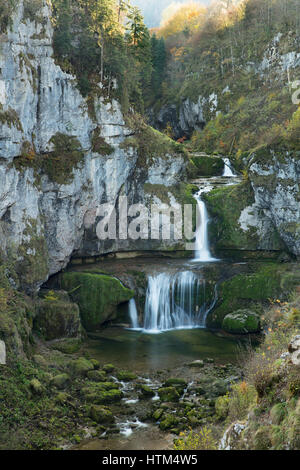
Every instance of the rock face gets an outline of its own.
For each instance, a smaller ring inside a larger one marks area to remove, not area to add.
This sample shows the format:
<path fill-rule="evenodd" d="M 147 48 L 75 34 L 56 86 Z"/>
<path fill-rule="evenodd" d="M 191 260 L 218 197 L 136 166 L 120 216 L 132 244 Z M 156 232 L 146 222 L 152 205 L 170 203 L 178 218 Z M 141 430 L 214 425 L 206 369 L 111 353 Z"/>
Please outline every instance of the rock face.
<path fill-rule="evenodd" d="M 299 185 L 300 173 L 300 169 L 299 152 L 290 152 L 279 149 L 274 149 L 268 148 L 265 156 L 253 154 L 253 162 L 250 167 L 250 179 L 254 193 L 256 210 L 260 212 L 262 216 L 261 218 L 267 220 L 272 227 L 273 225 L 273 231 L 277 231 L 281 239 L 290 252 L 297 256 L 300 256 L 300 207 L 299 203 L 300 189 Z M 264 159 L 267 156 L 268 160 L 267 166 Z M 248 229 L 252 225 L 248 222 Z"/>
<path fill-rule="evenodd" d="M 90 108 L 77 89 L 75 77 L 64 72 L 53 60 L 51 14 L 47 0 L 41 0 L 41 8 L 38 12 L 38 21 L 24 19 L 23 0 L 18 1 L 12 19 L 12 25 L 1 38 L 0 73 L 0 245 L 6 256 L 10 256 L 21 281 L 21 286 L 29 291 L 38 287 L 50 276 L 65 267 L 75 250 L 82 256 L 137 249 L 139 243 L 125 240 L 101 242 L 95 232 L 99 204 L 108 203 L 116 206 L 121 195 L 130 194 L 130 202 L 145 202 L 144 184 L 162 184 L 170 188 L 179 183 L 184 176 L 187 164 L 186 157 L 167 154 L 163 157 L 146 158 L 143 166 L 138 164 L 138 151 L 123 144 L 133 132 L 125 123 L 119 103 L 114 100 L 107 102 L 101 95 L 101 86 L 99 86 L 99 96 Z M 54 159 L 47 160 L 48 153 L 55 152 L 60 159 L 63 148 L 73 147 L 66 157 L 82 155 L 63 175 L 59 166 L 55 169 Z M 145 241 L 140 247 L 148 249 L 160 249 L 160 243 Z M 62 144 L 58 149 L 58 139 Z"/>

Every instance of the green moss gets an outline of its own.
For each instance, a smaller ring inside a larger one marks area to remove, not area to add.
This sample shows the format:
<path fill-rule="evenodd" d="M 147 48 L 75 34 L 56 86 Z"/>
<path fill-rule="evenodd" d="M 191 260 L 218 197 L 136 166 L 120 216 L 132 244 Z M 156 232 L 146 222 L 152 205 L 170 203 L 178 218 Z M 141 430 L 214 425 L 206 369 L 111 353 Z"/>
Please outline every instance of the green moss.
<path fill-rule="evenodd" d="M 134 292 L 123 286 L 119 280 L 109 276 L 97 274 L 74 272 L 68 272 L 61 275 L 61 282 L 63 289 L 68 290 L 73 300 L 79 305 L 82 322 L 84 327 L 89 331 L 93 331 L 109 320 L 116 319 L 117 315 L 117 306 L 122 303 L 128 301 L 134 297 Z"/>
<path fill-rule="evenodd" d="M 119 371 L 117 374 L 117 378 L 120 382 L 121 381 L 129 382 L 137 378 L 137 375 L 135 373 L 128 371 Z"/>
<path fill-rule="evenodd" d="M 239 334 L 258 333 L 260 330 L 260 321 L 259 316 L 255 313 L 248 310 L 240 310 L 226 315 L 223 321 L 222 325 L 222 329 L 229 333 L 235 334 Z"/>
<path fill-rule="evenodd" d="M 31 290 L 35 289 L 37 284 L 44 282 L 48 275 L 48 250 L 43 232 L 39 228 L 36 220 L 32 219 L 28 219 L 26 228 L 23 233 L 24 240 L 22 245 L 18 249 L 17 253 L 15 256 L 15 269 L 22 287 L 26 290 Z"/>
<path fill-rule="evenodd" d="M 80 143 L 77 138 L 58 133 L 49 140 L 54 146 L 54 151 L 42 160 L 42 168 L 51 180 L 61 184 L 67 184 L 73 180 L 73 176 L 72 172 L 74 168 L 76 168 L 83 162 L 84 156 Z"/>
<path fill-rule="evenodd" d="M 127 116 L 127 121 L 128 127 L 134 131 L 134 135 L 126 138 L 123 144 L 121 144 L 121 148 L 126 149 L 132 148 L 136 150 L 139 158 L 138 159 L 137 165 L 141 167 L 147 167 L 152 163 L 154 159 L 159 157 L 164 158 L 168 158 L 172 156 L 178 156 L 180 155 L 185 158 L 188 164 L 187 153 L 183 146 L 175 142 L 164 134 L 163 134 L 149 126 L 145 124 L 142 118 L 138 116 Z"/>
<path fill-rule="evenodd" d="M 90 361 L 83 357 L 81 357 L 71 362 L 70 367 L 71 370 L 74 376 L 86 376 L 89 371 L 94 370 L 94 366 L 93 365 Z"/>
<path fill-rule="evenodd" d="M 100 424 L 104 425 L 113 424 L 115 420 L 113 415 L 111 411 L 106 407 L 101 406 L 97 405 L 92 405 L 90 409 L 90 413 L 89 414 L 91 419 L 97 423 Z"/>
<path fill-rule="evenodd" d="M 251 186 L 247 182 L 233 187 L 229 186 L 215 189 L 208 193 L 203 195 L 203 199 L 205 199 L 209 213 L 213 219 L 213 223 L 209 225 L 210 238 L 215 245 L 217 250 L 224 249 L 257 249 L 258 239 L 255 229 L 244 232 L 240 226 L 239 221 L 242 211 L 247 207 L 251 206 L 254 202 L 254 195 Z"/>
<path fill-rule="evenodd" d="M 158 390 L 158 394 L 159 394 L 161 400 L 165 402 L 174 402 L 178 401 L 180 397 L 180 395 L 175 387 L 171 386 L 169 387 L 163 387 Z"/>
<path fill-rule="evenodd" d="M 24 21 L 29 20 L 32 22 L 34 21 L 37 24 L 43 24 L 45 20 L 44 21 L 44 17 L 40 14 L 39 13 L 41 9 L 43 6 L 43 1 L 41 0 L 24 0 L 24 10 L 23 17 Z"/>
<path fill-rule="evenodd" d="M 93 133 L 92 140 L 92 151 L 101 155 L 110 155 L 114 152 L 114 148 L 106 142 L 104 138 L 100 135 L 100 131 L 101 132 L 99 128 L 96 128 Z"/>
<path fill-rule="evenodd" d="M 53 386 L 59 389 L 63 389 L 64 388 L 68 385 L 70 381 L 70 376 L 67 374 L 65 373 L 54 376 L 53 379 L 52 377 L 51 383 Z"/>
<path fill-rule="evenodd" d="M 223 174 L 224 168 L 224 162 L 222 158 L 211 156 L 193 156 L 191 159 L 197 169 L 197 176 L 201 177 L 220 176 Z"/>
<path fill-rule="evenodd" d="M 96 370 L 92 370 L 87 373 L 87 376 L 90 381 L 97 382 L 104 382 L 107 380 L 106 373 L 103 371 Z"/>
<path fill-rule="evenodd" d="M 218 289 L 218 302 L 214 311 L 208 315 L 207 324 L 210 327 L 221 328 L 223 320 L 226 315 L 243 308 L 251 309 L 258 313 L 262 311 L 262 304 L 270 299 L 280 297 L 287 289 L 292 290 L 294 285 L 298 282 L 297 274 L 288 271 L 288 267 L 274 263 L 267 263 L 259 266 L 257 270 L 251 274 L 241 274 L 221 283 Z"/>
<path fill-rule="evenodd" d="M 70 337 L 78 337 L 81 332 L 81 324 L 80 320 L 79 309 L 77 305 L 73 303 L 56 300 L 52 301 L 42 300 L 38 303 L 37 312 L 37 316 L 34 323 L 35 330 L 41 334 L 46 340 L 51 340 Z"/>
<path fill-rule="evenodd" d="M 171 429 L 179 424 L 179 419 L 173 414 L 166 414 L 161 421 L 159 426 L 161 430 L 165 431 Z"/>
<path fill-rule="evenodd" d="M 51 349 L 57 350 L 65 354 L 73 354 L 79 351 L 82 342 L 80 339 L 74 338 L 70 338 L 68 339 L 64 339 L 59 341 L 55 341 L 51 346 Z"/>
<path fill-rule="evenodd" d="M 12 16 L 13 12 L 14 12 L 19 0 L 1 0 L 0 3 L 0 21 L 1 33 L 6 33 L 8 29 L 12 24 Z"/>
<path fill-rule="evenodd" d="M 3 111 L 3 106 L 4 105 L 0 104 L 0 122 L 2 125 L 6 125 L 10 128 L 14 127 L 21 132 L 23 131 L 22 125 L 18 115 L 16 111 L 14 109 L 10 108 L 9 108 L 5 111 Z"/>

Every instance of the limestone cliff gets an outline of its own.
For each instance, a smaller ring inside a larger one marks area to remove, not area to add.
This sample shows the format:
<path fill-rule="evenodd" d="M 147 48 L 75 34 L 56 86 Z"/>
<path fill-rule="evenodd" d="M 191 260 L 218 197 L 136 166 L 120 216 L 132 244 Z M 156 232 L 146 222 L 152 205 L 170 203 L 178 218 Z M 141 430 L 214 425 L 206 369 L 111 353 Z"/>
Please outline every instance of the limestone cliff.
<path fill-rule="evenodd" d="M 119 103 L 113 99 L 108 100 L 99 83 L 97 95 L 93 102 L 82 97 L 77 87 L 76 77 L 64 72 L 54 61 L 52 44 L 53 34 L 50 6 L 46 0 L 42 0 L 34 19 L 26 16 L 23 0 L 18 0 L 7 29 L 1 36 L 0 69 L 0 235 L 1 255 L 14 266 L 23 287 L 30 290 L 39 286 L 50 276 L 65 267 L 75 250 L 81 257 L 121 250 L 138 250 L 138 243 L 99 242 L 95 234 L 96 212 L 98 205 L 108 202 L 116 206 L 120 195 L 129 195 L 130 202 L 145 202 L 144 185 L 163 185 L 168 196 L 172 198 L 172 188 L 180 183 L 186 172 L 187 158 L 170 143 L 164 143 L 163 150 L 153 153 L 147 146 L 142 157 L 137 142 L 136 130 L 127 126 Z M 161 249 L 162 245 L 148 242 L 141 245 L 145 249 Z M 149 147 L 161 137 L 153 135 L 148 142 Z"/>

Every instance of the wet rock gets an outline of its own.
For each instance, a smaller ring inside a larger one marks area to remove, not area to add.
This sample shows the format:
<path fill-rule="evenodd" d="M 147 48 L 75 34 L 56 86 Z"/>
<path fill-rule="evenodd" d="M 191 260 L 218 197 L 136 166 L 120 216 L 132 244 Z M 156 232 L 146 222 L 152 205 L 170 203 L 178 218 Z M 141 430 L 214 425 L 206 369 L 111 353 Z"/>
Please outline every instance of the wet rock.
<path fill-rule="evenodd" d="M 106 364 L 101 368 L 107 373 L 111 373 L 115 370 L 115 366 L 112 364 Z"/>
<path fill-rule="evenodd" d="M 146 385 L 141 385 L 140 387 L 141 397 L 147 398 L 151 398 L 151 397 L 155 396 L 155 392 L 148 386 Z"/>
<path fill-rule="evenodd" d="M 86 376 L 89 371 L 94 370 L 94 366 L 91 361 L 90 361 L 83 357 L 71 362 L 71 370 L 74 375 L 82 376 Z"/>
<path fill-rule="evenodd" d="M 204 366 L 204 361 L 202 360 L 197 360 L 193 361 L 194 362 L 188 364 L 189 367 L 199 368 L 203 368 Z"/>
<path fill-rule="evenodd" d="M 261 328 L 260 319 L 258 315 L 254 312 L 244 309 L 246 310 L 239 310 L 235 312 L 229 314 L 225 316 L 224 321 L 223 319 L 222 327 L 226 332 L 234 334 L 241 334 L 258 333 Z"/>
<path fill-rule="evenodd" d="M 137 376 L 135 373 L 128 371 L 119 371 L 117 374 L 117 379 L 120 381 L 129 382 L 134 380 L 138 377 Z"/>
<path fill-rule="evenodd" d="M 187 386 L 188 385 L 185 379 L 177 378 L 168 378 L 164 384 L 164 387 L 168 387 L 172 386 L 181 388 L 185 389 Z"/>
<path fill-rule="evenodd" d="M 123 394 L 121 390 L 119 390 L 118 385 L 112 382 L 108 382 L 100 383 L 91 382 L 81 390 L 82 395 L 87 402 L 92 403 L 99 405 L 103 405 L 120 402 L 123 397 Z"/>
<path fill-rule="evenodd" d="M 107 378 L 106 373 L 103 371 L 95 370 L 91 370 L 87 372 L 87 378 L 92 381 L 95 382 L 105 382 Z"/>
<path fill-rule="evenodd" d="M 164 402 L 175 402 L 179 400 L 180 396 L 180 395 L 175 387 L 163 387 L 158 390 L 158 392 L 160 399 Z"/>
<path fill-rule="evenodd" d="M 92 420 L 99 424 L 103 425 L 107 425 L 114 424 L 115 420 L 115 419 L 112 413 L 109 409 L 109 408 L 97 405 L 92 405 L 90 409 L 89 415 Z"/>

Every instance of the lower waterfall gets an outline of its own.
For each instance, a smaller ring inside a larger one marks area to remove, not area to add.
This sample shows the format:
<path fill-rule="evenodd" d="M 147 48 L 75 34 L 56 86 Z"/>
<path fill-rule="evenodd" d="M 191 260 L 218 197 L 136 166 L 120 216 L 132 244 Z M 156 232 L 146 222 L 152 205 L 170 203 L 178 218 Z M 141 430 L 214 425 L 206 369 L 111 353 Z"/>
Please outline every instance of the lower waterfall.
<path fill-rule="evenodd" d="M 155 333 L 175 329 L 183 329 L 205 327 L 206 317 L 215 304 L 216 300 L 214 294 L 214 299 L 206 299 L 206 284 L 204 280 L 200 279 L 191 271 L 184 271 L 172 275 L 167 273 L 161 273 L 155 276 L 150 276 L 148 280 L 144 318 L 144 331 Z"/>

